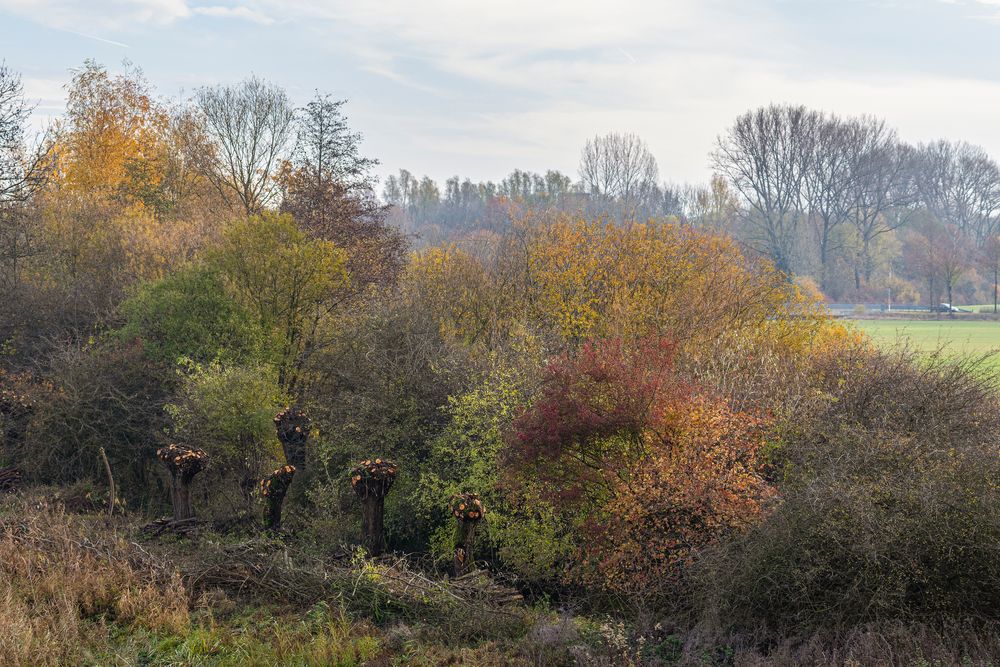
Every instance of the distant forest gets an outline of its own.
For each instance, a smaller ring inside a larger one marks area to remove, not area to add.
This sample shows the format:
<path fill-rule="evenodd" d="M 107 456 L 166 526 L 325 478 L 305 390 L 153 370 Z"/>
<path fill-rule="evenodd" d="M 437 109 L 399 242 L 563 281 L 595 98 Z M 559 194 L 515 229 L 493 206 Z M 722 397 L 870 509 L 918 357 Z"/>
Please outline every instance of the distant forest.
<path fill-rule="evenodd" d="M 474 182 L 455 175 L 443 184 L 403 169 L 383 183 L 382 199 L 391 206 L 390 220 L 422 244 L 465 240 L 500 231 L 527 209 L 628 221 L 675 221 L 733 236 L 750 253 L 766 257 L 804 286 L 813 287 L 833 301 L 918 304 L 995 302 L 1000 250 L 1000 167 L 982 148 L 963 142 L 938 141 L 914 145 L 904 142 L 885 120 L 869 116 L 843 117 L 798 106 L 771 106 L 745 112 L 720 134 L 710 160 L 714 172 L 708 184 L 675 184 L 664 182 L 648 145 L 634 133 L 613 133 L 596 137 L 583 146 L 576 178 L 552 169 L 542 174 L 515 169 L 501 181 Z"/>

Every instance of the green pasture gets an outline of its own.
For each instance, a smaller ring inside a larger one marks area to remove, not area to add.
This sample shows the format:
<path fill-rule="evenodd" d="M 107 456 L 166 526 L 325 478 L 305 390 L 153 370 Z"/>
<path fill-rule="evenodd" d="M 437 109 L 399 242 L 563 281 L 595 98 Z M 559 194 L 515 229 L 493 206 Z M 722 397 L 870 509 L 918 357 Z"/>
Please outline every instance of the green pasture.
<path fill-rule="evenodd" d="M 927 320 L 910 320 L 886 319 L 884 320 L 849 320 L 848 322 L 871 337 L 880 344 L 891 345 L 902 342 L 907 342 L 916 350 L 931 352 L 942 348 L 947 354 L 976 355 L 992 352 L 1000 352 L 1000 321 L 973 321 L 957 319 Z M 1000 357 L 993 361 L 1000 367 Z"/>

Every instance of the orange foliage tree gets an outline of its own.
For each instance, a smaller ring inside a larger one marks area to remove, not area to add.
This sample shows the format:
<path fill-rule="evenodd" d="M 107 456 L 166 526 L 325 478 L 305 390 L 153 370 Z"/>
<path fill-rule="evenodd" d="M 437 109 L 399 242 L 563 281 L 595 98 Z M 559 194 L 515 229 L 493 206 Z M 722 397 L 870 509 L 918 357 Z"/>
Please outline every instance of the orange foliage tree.
<path fill-rule="evenodd" d="M 538 398 L 515 420 L 509 455 L 516 478 L 540 485 L 546 500 L 561 508 L 578 527 L 577 553 L 565 570 L 570 582 L 598 586 L 610 593 L 656 596 L 679 577 L 698 550 L 728 533 L 747 526 L 760 516 L 773 492 L 763 475 L 765 432 L 762 418 L 730 409 L 725 402 L 680 379 L 673 367 L 674 345 L 657 338 L 645 338 L 630 346 L 617 339 L 585 343 L 576 354 L 564 354 L 547 365 Z"/>
<path fill-rule="evenodd" d="M 441 329 L 463 341 L 486 342 L 495 346 L 527 329 L 556 349 L 575 347 L 592 338 L 611 337 L 634 340 L 668 330 L 686 354 L 724 338 L 743 334 L 795 346 L 809 340 L 828 321 L 813 300 L 768 263 L 748 260 L 731 239 L 691 227 L 655 221 L 622 226 L 600 221 L 576 220 L 564 217 L 537 220 L 529 216 L 516 219 L 505 236 L 462 246 L 429 249 L 415 256 L 407 277 L 421 291 L 432 296 L 427 305 L 441 322 Z"/>

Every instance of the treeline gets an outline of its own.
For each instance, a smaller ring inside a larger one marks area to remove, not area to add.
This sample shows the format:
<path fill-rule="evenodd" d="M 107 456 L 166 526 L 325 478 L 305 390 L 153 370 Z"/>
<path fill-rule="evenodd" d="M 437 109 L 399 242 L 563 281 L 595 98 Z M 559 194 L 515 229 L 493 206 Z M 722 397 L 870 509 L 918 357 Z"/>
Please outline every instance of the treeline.
<path fill-rule="evenodd" d="M 528 210 L 564 212 L 591 218 L 604 217 L 617 222 L 654 219 L 679 219 L 685 215 L 684 201 L 704 195 L 699 191 L 660 183 L 657 163 L 645 142 L 635 134 L 625 133 L 597 137 L 587 142 L 582 154 L 579 181 L 554 169 L 542 174 L 516 169 L 499 182 L 475 182 L 455 176 L 446 180 L 443 189 L 428 176 L 418 178 L 405 168 L 387 178 L 382 191 L 382 200 L 392 208 L 394 224 L 412 233 L 419 243 L 433 243 L 445 240 L 454 240 L 478 231 L 502 232 L 512 219 Z"/>
<path fill-rule="evenodd" d="M 871 117 L 841 117 L 799 107 L 774 105 L 744 113 L 720 136 L 710 161 L 716 174 L 706 186 L 661 184 L 655 159 L 642 139 L 626 133 L 594 137 L 582 150 L 578 179 L 551 170 L 544 175 L 516 170 L 499 183 L 448 179 L 443 193 L 429 177 L 418 179 L 405 170 L 387 180 L 382 199 L 393 207 L 396 223 L 428 240 L 453 239 L 476 230 L 496 230 L 510 220 L 510 210 L 545 209 L 618 220 L 674 220 L 728 234 L 741 241 L 747 250 L 769 258 L 784 272 L 810 279 L 829 299 L 902 303 L 992 303 L 995 299 L 1000 248 L 1000 167 L 981 148 L 962 142 L 939 141 L 916 145 L 905 144 L 885 121 Z"/>

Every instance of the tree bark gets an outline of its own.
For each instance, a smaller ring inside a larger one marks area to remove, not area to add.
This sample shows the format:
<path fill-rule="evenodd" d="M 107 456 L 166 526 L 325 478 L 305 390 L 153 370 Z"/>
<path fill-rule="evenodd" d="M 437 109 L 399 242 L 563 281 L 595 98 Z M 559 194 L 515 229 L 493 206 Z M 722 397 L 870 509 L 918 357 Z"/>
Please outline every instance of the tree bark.
<path fill-rule="evenodd" d="M 352 487 L 361 500 L 362 516 L 363 545 L 372 556 L 379 556 L 385 551 L 384 522 L 384 499 L 393 485 L 397 470 L 396 464 L 389 460 L 377 458 L 363 461 L 351 472 L 351 481 Z"/>
<path fill-rule="evenodd" d="M 275 532 L 281 530 L 283 502 L 290 486 L 296 470 L 293 465 L 287 465 L 276 470 L 270 475 L 261 481 L 261 493 L 265 500 L 264 521 L 265 528 Z"/>
<path fill-rule="evenodd" d="M 455 576 L 459 576 L 474 568 L 475 559 L 474 554 L 474 543 L 476 526 L 479 521 L 473 520 L 459 520 L 458 526 L 456 532 L 456 537 L 454 553 L 454 566 Z"/>
<path fill-rule="evenodd" d="M 476 526 L 483 518 L 485 511 L 483 504 L 477 494 L 466 492 L 452 496 L 450 510 L 457 522 L 453 560 L 454 572 L 456 577 L 464 574 L 475 567 L 474 545 Z"/>
<path fill-rule="evenodd" d="M 384 523 L 384 497 L 372 495 L 362 500 L 362 524 L 364 539 L 364 546 L 372 556 L 380 556 L 385 550 Z"/>
<path fill-rule="evenodd" d="M 191 502 L 190 489 L 190 480 L 183 474 L 173 476 L 174 498 L 174 512 L 173 517 L 176 522 L 195 517 L 195 513 Z"/>
<path fill-rule="evenodd" d="M 195 476 L 207 466 L 208 454 L 202 450 L 193 448 L 183 445 L 172 444 L 157 451 L 157 458 L 169 469 L 171 476 L 171 497 L 173 508 L 173 521 L 181 521 L 194 518 L 195 514 L 191 498 L 191 484 Z"/>

